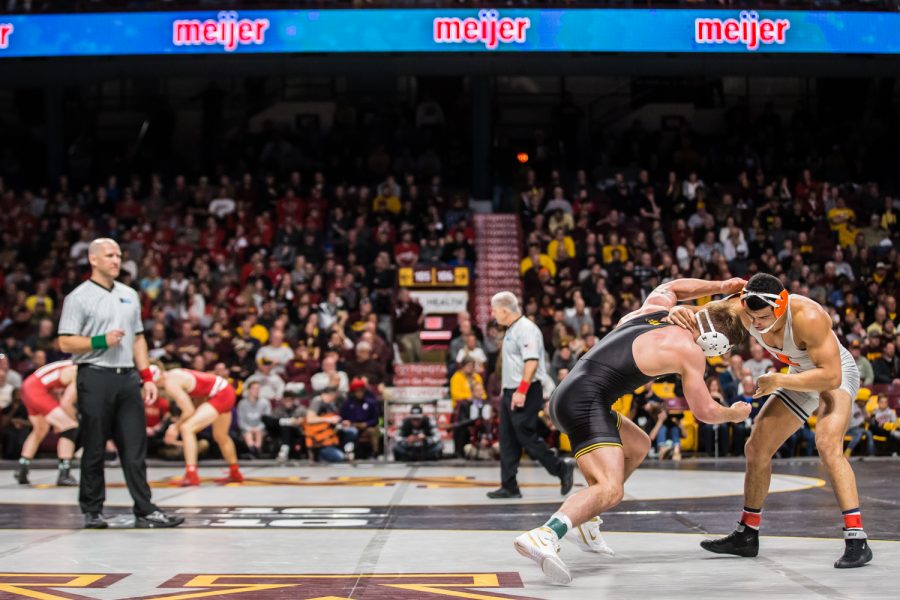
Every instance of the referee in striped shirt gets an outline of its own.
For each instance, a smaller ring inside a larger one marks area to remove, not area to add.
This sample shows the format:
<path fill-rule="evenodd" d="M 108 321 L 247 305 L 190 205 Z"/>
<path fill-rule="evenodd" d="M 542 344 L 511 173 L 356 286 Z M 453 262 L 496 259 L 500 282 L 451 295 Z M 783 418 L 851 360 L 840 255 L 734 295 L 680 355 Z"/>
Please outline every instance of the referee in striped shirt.
<path fill-rule="evenodd" d="M 517 481 L 517 473 L 522 451 L 538 461 L 550 474 L 560 478 L 562 495 L 566 495 L 573 486 L 575 464 L 573 459 L 559 459 L 538 435 L 536 430 L 539 413 L 544 405 L 542 380 L 548 379 L 544 353 L 543 336 L 538 326 L 521 314 L 516 296 L 509 291 L 496 293 L 491 300 L 492 315 L 500 325 L 507 327 L 502 346 L 502 389 L 500 418 L 501 488 L 486 494 L 493 499 L 522 498 Z"/>
<path fill-rule="evenodd" d="M 85 516 L 85 528 L 106 529 L 108 524 L 102 513 L 105 496 L 104 450 L 107 439 L 115 440 L 129 493 L 134 501 L 135 526 L 139 528 L 175 527 L 183 522 L 183 517 L 169 517 L 152 503 L 145 462 L 147 445 L 144 405 L 156 402 L 158 394 L 149 365 L 148 348 L 143 333 L 140 299 L 135 290 L 116 281 L 120 272 L 122 255 L 118 244 L 113 239 L 99 238 L 90 243 L 88 254 L 92 271 L 91 278 L 77 287 L 65 298 L 58 329 L 60 350 L 72 354 L 78 369 L 76 384 L 83 450 L 79 498 L 80 507 Z"/>

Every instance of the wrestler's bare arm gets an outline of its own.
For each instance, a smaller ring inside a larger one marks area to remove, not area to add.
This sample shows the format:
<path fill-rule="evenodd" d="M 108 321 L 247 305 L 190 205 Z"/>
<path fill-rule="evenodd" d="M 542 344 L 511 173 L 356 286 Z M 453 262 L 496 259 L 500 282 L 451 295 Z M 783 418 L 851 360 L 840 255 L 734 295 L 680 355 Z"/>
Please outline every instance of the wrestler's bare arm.
<path fill-rule="evenodd" d="M 751 409 L 750 404 L 739 402 L 730 407 L 724 407 L 712 398 L 704 378 L 706 366 L 706 360 L 701 352 L 695 352 L 693 348 L 685 346 L 681 359 L 681 366 L 682 385 L 685 397 L 694 415 L 699 421 L 710 424 L 715 424 L 727 422 L 741 422 L 749 416 Z"/>
<path fill-rule="evenodd" d="M 77 372 L 78 368 L 75 364 L 61 369 L 60 374 L 60 382 L 67 386 L 75 382 L 77 377 Z"/>
<path fill-rule="evenodd" d="M 816 368 L 800 373 L 783 374 L 779 373 L 771 373 L 761 376 L 758 382 L 760 396 L 780 388 L 799 391 L 820 392 L 837 389 L 842 384 L 842 370 L 839 344 L 831 329 L 832 321 L 826 312 L 817 307 L 804 307 L 792 313 L 794 339 L 799 344 L 804 344 L 809 355 Z"/>
<path fill-rule="evenodd" d="M 689 330 L 696 330 L 696 324 L 694 314 L 705 308 L 709 308 L 713 303 L 728 303 L 731 311 L 739 316 L 745 327 L 749 327 L 750 324 L 749 319 L 741 308 L 739 297 L 733 297 L 731 298 L 714 301 L 702 306 L 687 304 L 679 304 L 670 308 L 668 317 L 662 320 L 667 322 Z"/>
<path fill-rule="evenodd" d="M 739 292 L 743 288 L 745 281 L 740 278 L 734 278 L 724 281 L 708 281 L 699 279 L 685 278 L 676 280 L 660 285 L 650 293 L 640 309 L 623 317 L 620 322 L 626 321 L 636 316 L 658 311 L 671 311 L 677 307 L 678 303 L 706 296 L 721 294 L 731 294 Z"/>
<path fill-rule="evenodd" d="M 732 294 L 740 292 L 746 283 L 742 278 L 734 278 L 724 281 L 710 281 L 698 279 L 685 278 L 672 281 L 657 287 L 648 297 L 645 304 L 650 303 L 654 296 L 662 296 L 670 308 L 681 302 L 718 294 Z M 659 300 L 652 303 L 659 305 Z"/>
<path fill-rule="evenodd" d="M 164 395 L 169 399 L 175 402 L 181 412 L 180 416 L 175 420 L 175 423 L 183 423 L 194 413 L 195 409 L 194 404 L 186 390 L 187 383 L 184 375 L 179 368 L 171 371 L 167 372 L 164 388 Z"/>

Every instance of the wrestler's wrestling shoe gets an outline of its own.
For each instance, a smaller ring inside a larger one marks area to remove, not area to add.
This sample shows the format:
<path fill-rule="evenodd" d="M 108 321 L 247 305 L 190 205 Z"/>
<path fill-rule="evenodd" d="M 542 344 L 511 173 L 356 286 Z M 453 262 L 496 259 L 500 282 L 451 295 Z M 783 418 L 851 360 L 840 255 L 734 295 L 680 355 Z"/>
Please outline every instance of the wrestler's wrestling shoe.
<path fill-rule="evenodd" d="M 70 473 L 69 469 L 60 469 L 57 480 L 56 485 L 60 487 L 77 487 L 79 483 Z"/>
<path fill-rule="evenodd" d="M 721 554 L 727 554 L 744 557 L 757 557 L 759 549 L 759 534 L 758 530 L 748 527 L 739 522 L 737 527 L 732 533 L 725 537 L 713 540 L 705 540 L 700 543 L 701 547 L 710 552 Z"/>
<path fill-rule="evenodd" d="M 227 476 L 221 478 L 217 478 L 214 482 L 220 485 L 226 485 L 230 483 L 243 483 L 244 478 L 237 465 L 229 465 L 229 472 Z"/>
<path fill-rule="evenodd" d="M 573 580 L 568 568 L 558 555 L 559 551 L 559 541 L 554 533 L 550 528 L 543 526 L 520 535 L 514 542 L 514 547 L 519 554 L 534 561 L 539 566 L 546 577 L 556 584 L 569 584 Z"/>
<path fill-rule="evenodd" d="M 15 480 L 21 485 L 26 485 L 30 484 L 29 477 L 29 468 L 27 465 L 19 464 L 17 468 L 15 475 Z"/>
<path fill-rule="evenodd" d="M 834 568 L 856 568 L 864 565 L 873 559 L 873 553 L 867 542 L 867 537 L 864 531 L 858 530 L 844 530 L 845 544 L 845 550 L 843 556 L 835 562 Z"/>
<path fill-rule="evenodd" d="M 596 553 L 608 556 L 615 556 L 615 551 L 609 547 L 603 538 L 600 532 L 600 525 L 604 522 L 598 516 L 594 518 L 570 531 L 566 539 L 570 539 L 584 552 Z"/>
<path fill-rule="evenodd" d="M 182 487 L 200 486 L 201 482 L 196 467 L 192 470 L 186 470 L 185 474 L 178 484 Z"/>

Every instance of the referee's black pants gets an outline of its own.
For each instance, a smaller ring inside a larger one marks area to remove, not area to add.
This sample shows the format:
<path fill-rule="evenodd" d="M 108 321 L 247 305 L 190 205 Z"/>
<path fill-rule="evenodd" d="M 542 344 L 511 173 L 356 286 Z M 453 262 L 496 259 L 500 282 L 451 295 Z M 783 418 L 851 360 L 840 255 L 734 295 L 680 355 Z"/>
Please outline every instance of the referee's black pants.
<path fill-rule="evenodd" d="M 80 475 L 79 503 L 83 513 L 101 513 L 105 500 L 105 489 L 104 456 L 106 441 L 112 438 L 116 445 L 127 486 L 134 503 L 133 513 L 142 517 L 158 509 L 151 501 L 151 491 L 147 481 L 145 460 L 147 448 L 146 421 L 139 373 L 134 369 L 109 369 L 87 366 L 80 366 L 77 375 L 77 402 L 80 415 L 81 438 L 83 446 Z"/>
<path fill-rule="evenodd" d="M 536 432 L 539 413 L 543 406 L 542 385 L 533 381 L 526 394 L 525 406 L 512 411 L 511 404 L 514 389 L 504 389 L 502 393 L 500 415 L 501 486 L 511 492 L 519 491 L 516 477 L 523 448 L 533 459 L 538 460 L 551 475 L 560 476 L 562 472 L 563 461 L 554 454 Z"/>

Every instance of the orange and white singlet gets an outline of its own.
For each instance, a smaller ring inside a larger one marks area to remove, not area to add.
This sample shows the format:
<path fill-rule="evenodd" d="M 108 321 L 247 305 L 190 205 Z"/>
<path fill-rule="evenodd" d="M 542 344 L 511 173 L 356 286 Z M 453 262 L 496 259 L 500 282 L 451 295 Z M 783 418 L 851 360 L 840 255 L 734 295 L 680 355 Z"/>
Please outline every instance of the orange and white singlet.
<path fill-rule="evenodd" d="M 765 343 L 760 332 L 751 326 L 746 329 L 755 340 L 773 356 L 783 363 L 789 365 L 789 373 L 794 374 L 808 371 L 818 368 L 811 358 L 807 350 L 799 348 L 793 336 L 792 312 L 789 305 L 786 314 L 786 324 L 784 330 L 783 348 L 776 348 Z M 819 402 L 819 393 L 782 389 L 778 389 L 772 394 L 779 397 L 796 416 L 804 421 L 817 410 Z M 839 346 L 842 372 L 842 383 L 840 388 L 848 392 L 852 401 L 856 397 L 859 387 L 859 372 L 855 361 L 849 351 L 837 340 L 837 336 L 832 332 Z"/>

